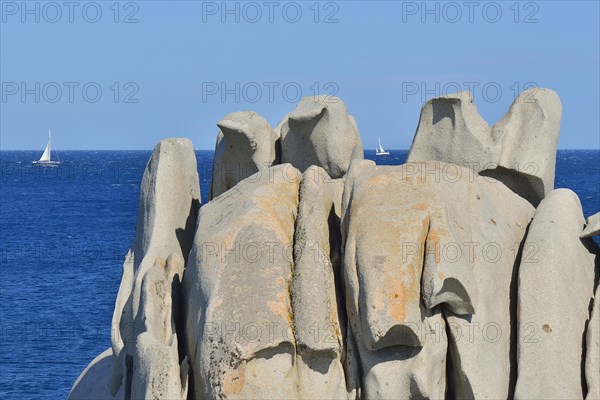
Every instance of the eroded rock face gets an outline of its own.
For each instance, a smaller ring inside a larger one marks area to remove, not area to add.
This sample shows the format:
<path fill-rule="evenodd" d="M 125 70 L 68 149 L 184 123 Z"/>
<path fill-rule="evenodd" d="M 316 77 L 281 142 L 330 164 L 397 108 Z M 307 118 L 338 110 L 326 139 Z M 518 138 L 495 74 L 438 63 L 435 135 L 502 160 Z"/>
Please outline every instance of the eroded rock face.
<path fill-rule="evenodd" d="M 135 241 L 127 256 L 113 318 L 112 347 L 91 362 L 75 384 L 68 399 L 232 399 L 483 398 L 598 398 L 600 394 L 598 248 L 589 236 L 597 234 L 600 217 L 594 215 L 584 223 L 578 198 L 567 189 L 548 192 L 552 182 L 561 103 L 550 90 L 524 92 L 501 121 L 489 128 L 466 93 L 433 100 L 424 106 L 410 158 L 433 158 L 389 168 L 364 160 L 355 122 L 341 103 L 328 104 L 326 97 L 304 99 L 273 131 L 262 118 L 250 112 L 232 113 L 219 123 L 218 165 L 247 162 L 257 173 L 237 176 L 198 212 L 200 194 L 195 157 L 189 140 L 165 139 L 156 147 L 143 176 Z M 511 170 L 511 163 L 539 165 L 535 171 Z M 290 164 L 278 165 L 278 139 Z"/>
<path fill-rule="evenodd" d="M 157 258 L 154 266 L 148 270 L 143 279 L 140 311 L 135 321 L 136 343 L 133 360 L 132 399 L 146 399 L 150 398 L 167 399 L 187 399 L 187 364 L 180 371 L 177 331 L 176 333 L 176 316 L 172 313 L 180 308 L 175 304 L 179 298 L 179 288 L 180 278 L 183 274 L 183 259 L 177 254 L 173 252 L 166 261 Z"/>
<path fill-rule="evenodd" d="M 353 117 L 347 113 L 346 105 L 337 97 L 329 96 L 311 96 L 302 99 L 296 108 L 278 126 L 281 133 L 282 162 L 290 163 L 302 172 L 312 165 L 321 167 L 334 179 L 343 177 L 347 171 L 352 159 L 364 159 L 362 144 L 356 123 Z"/>
<path fill-rule="evenodd" d="M 447 334 L 451 339 L 449 343 L 451 380 L 455 391 L 450 396 L 484 398 L 504 398 L 508 396 L 510 379 L 511 285 L 519 244 L 534 210 L 530 204 L 493 179 L 479 176 L 466 168 L 434 161 L 409 164 L 397 167 L 378 167 L 369 161 L 353 162 L 347 177 L 344 192 L 342 230 L 345 239 L 344 266 L 348 315 L 359 349 L 364 371 L 380 372 L 389 378 L 374 375 L 365 382 L 362 393 L 368 397 L 396 397 L 405 395 L 442 397 L 445 390 L 446 323 L 450 325 Z M 491 324 L 503 333 L 489 341 L 481 333 L 466 340 L 458 335 Z M 389 387 L 389 380 L 396 375 L 403 386 Z M 485 376 L 481 372 L 481 363 L 490 360 Z M 445 339 L 428 341 L 428 334 Z M 481 253 L 489 250 L 491 245 L 496 254 Z M 379 362 L 386 363 L 386 367 L 376 368 Z M 495 377 L 494 382 L 488 380 L 489 373 Z"/>
<path fill-rule="evenodd" d="M 161 281 L 180 279 L 182 275 L 184 264 L 192 245 L 197 211 L 200 200 L 200 192 L 196 161 L 191 142 L 187 139 L 174 138 L 161 141 L 154 150 L 145 170 L 141 185 L 138 217 L 135 240 L 123 266 L 123 275 L 116 302 L 111 333 L 112 348 L 114 357 L 114 371 L 110 390 L 114 394 L 123 386 L 126 397 L 133 378 L 138 373 L 134 369 L 134 358 L 140 360 L 136 355 L 138 335 L 149 331 L 156 339 L 167 346 L 171 344 L 174 323 L 170 315 L 165 314 L 161 308 L 173 302 L 171 288 L 168 282 L 163 282 L 169 292 L 160 294 L 142 290 L 144 286 L 151 287 L 159 277 Z M 146 277 L 157 261 L 159 270 Z M 162 268 L 166 259 L 171 259 L 167 272 Z"/>
<path fill-rule="evenodd" d="M 181 375 L 177 345 L 177 336 L 174 334 L 169 346 L 157 339 L 150 332 L 143 332 L 136 338 L 136 347 L 133 359 L 133 371 L 131 399 L 166 399 L 183 400 L 187 399 L 187 371 L 184 371 L 184 376 Z"/>
<path fill-rule="evenodd" d="M 499 179 L 514 191 L 532 202 L 535 206 L 550 192 L 554 189 L 556 154 L 562 114 L 562 106 L 559 96 L 553 90 L 541 88 L 531 88 L 521 93 L 515 100 L 504 117 L 493 126 L 493 135 L 501 144 L 499 150 L 498 169 L 489 171 L 488 175 Z"/>
<path fill-rule="evenodd" d="M 74 384 L 66 400 L 104 400 L 113 398 L 109 386 L 112 373 L 112 366 L 113 362 L 112 349 L 109 348 L 96 357 L 82 372 Z"/>
<path fill-rule="evenodd" d="M 302 176 L 299 191 L 299 204 L 294 237 L 294 270 L 291 289 L 294 328 L 298 359 L 298 388 L 302 398 L 344 398 L 356 388 L 346 388 L 344 361 L 345 310 L 339 306 L 342 301 L 337 297 L 342 294 L 337 290 L 340 283 L 340 260 L 339 256 L 341 241 L 339 230 L 339 222 L 340 206 L 344 182 L 340 179 L 333 181 L 321 167 L 311 166 Z"/>
<path fill-rule="evenodd" d="M 213 172 L 209 199 L 216 197 L 235 186 L 238 182 L 256 173 L 260 170 L 266 169 L 279 161 L 276 152 L 276 142 L 278 137 L 267 121 L 259 115 L 252 111 L 242 111 L 228 114 L 217 124 L 220 129 L 217 139 L 213 164 Z"/>
<path fill-rule="evenodd" d="M 479 114 L 471 93 L 463 91 L 458 93 L 429 100 L 422 108 L 418 126 L 406 162 L 429 160 L 436 160 L 463 166 L 477 163 L 473 169 L 477 172 L 483 169 L 485 165 L 492 165 L 495 157 L 494 143 L 491 129 L 488 124 Z"/>
<path fill-rule="evenodd" d="M 197 233 L 184 280 L 186 298 L 190 299 L 186 320 L 187 343 L 194 376 L 194 389 L 196 398 L 212 399 L 231 398 L 295 398 L 297 394 L 295 385 L 294 366 L 295 347 L 290 289 L 293 271 L 293 246 L 294 227 L 298 206 L 299 172 L 288 164 L 271 168 L 239 183 L 226 193 L 205 205 L 199 213 Z"/>
<path fill-rule="evenodd" d="M 496 178 L 535 206 L 554 188 L 554 178 L 556 153 L 562 110 L 560 99 L 553 90 L 539 88 L 532 88 L 521 93 L 513 103 L 505 116 L 491 128 L 480 116 L 469 92 L 462 92 L 430 100 L 422 108 L 418 127 L 406 161 L 437 160 L 468 167 L 479 173 Z"/>
<path fill-rule="evenodd" d="M 586 400 L 600 399 L 600 284 L 596 289 L 594 300 L 593 308 L 587 328 L 586 339 L 585 372 L 587 391 Z"/>
<path fill-rule="evenodd" d="M 425 399 L 444 399 L 447 385 L 446 366 L 446 353 L 447 349 L 444 330 L 446 325 L 439 305 L 432 310 L 427 312 L 424 320 L 418 327 L 424 331 L 420 334 L 422 338 L 422 346 L 393 346 L 376 351 L 367 350 L 359 339 L 358 342 L 358 351 L 361 363 L 361 370 L 363 371 L 361 391 L 363 398 L 386 399 L 412 398 Z"/>
<path fill-rule="evenodd" d="M 557 189 L 549 194 L 540 204 L 530 225 L 524 249 L 532 252 L 530 256 L 522 259 L 519 271 L 518 300 L 518 376 L 514 398 L 525 399 L 553 398 L 558 399 L 583 398 L 586 390 L 582 379 L 584 358 L 583 349 L 587 321 L 590 317 L 590 308 L 594 293 L 596 246 L 592 240 L 579 238 L 584 222 L 581 206 L 577 194 L 567 189 Z"/>
<path fill-rule="evenodd" d="M 585 228 L 579 237 L 584 238 L 591 237 L 600 235 L 600 212 L 587 218 Z"/>
<path fill-rule="evenodd" d="M 190 299 L 186 318 L 188 349 L 193 368 L 195 398 L 348 398 L 356 395 L 358 380 L 355 376 L 350 387 L 346 381 L 346 371 L 352 363 L 344 345 L 346 323 L 340 303 L 339 280 L 340 252 L 339 218 L 343 181 L 331 179 L 322 168 L 312 167 L 302 174 L 288 163 L 270 168 L 237 184 L 234 188 L 206 205 L 200 210 L 197 235 L 184 281 L 186 297 Z"/>

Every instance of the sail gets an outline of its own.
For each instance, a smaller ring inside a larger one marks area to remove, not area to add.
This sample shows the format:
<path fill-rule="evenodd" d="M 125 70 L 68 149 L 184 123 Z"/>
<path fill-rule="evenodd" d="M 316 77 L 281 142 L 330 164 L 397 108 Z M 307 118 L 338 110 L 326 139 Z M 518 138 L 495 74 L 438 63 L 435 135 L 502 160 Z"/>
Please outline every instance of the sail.
<path fill-rule="evenodd" d="M 44 152 L 39 160 L 40 161 L 50 161 L 51 159 L 51 134 L 49 130 L 49 133 L 48 142 Z"/>
<path fill-rule="evenodd" d="M 379 148 L 376 150 L 381 153 L 382 152 L 384 152 L 384 150 L 381 144 L 381 142 L 380 138 L 378 138 L 379 142 Z"/>

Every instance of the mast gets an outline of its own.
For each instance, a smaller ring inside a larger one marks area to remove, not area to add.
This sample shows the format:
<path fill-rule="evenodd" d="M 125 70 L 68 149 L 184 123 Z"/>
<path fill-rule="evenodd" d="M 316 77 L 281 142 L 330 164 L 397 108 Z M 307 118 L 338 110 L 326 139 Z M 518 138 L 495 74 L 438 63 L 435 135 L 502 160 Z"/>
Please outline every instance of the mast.
<path fill-rule="evenodd" d="M 48 155 L 49 161 L 51 158 L 51 131 L 49 128 L 48 139 Z"/>

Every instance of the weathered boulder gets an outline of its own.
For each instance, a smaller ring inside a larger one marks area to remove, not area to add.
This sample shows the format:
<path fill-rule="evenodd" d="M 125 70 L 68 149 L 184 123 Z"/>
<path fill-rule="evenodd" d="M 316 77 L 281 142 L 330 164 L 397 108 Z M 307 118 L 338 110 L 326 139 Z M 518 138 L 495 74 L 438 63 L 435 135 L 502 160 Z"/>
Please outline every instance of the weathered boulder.
<path fill-rule="evenodd" d="M 593 252 L 596 247 L 592 240 L 579 238 L 584 222 L 581 205 L 576 194 L 568 189 L 559 189 L 548 194 L 538 207 L 529 228 L 523 252 L 530 254 L 521 260 L 518 283 L 518 374 L 515 393 L 516 399 L 538 399 L 543 398 L 564 399 L 583 398 L 585 393 L 582 367 L 584 362 L 583 343 L 591 303 L 594 293 L 595 271 L 595 256 Z"/>
<path fill-rule="evenodd" d="M 515 100 L 505 116 L 491 128 L 480 116 L 469 92 L 462 92 L 429 100 L 422 108 L 418 127 L 406 161 L 437 160 L 468 167 L 481 174 L 494 177 L 536 206 L 554 187 L 555 160 L 562 110 L 560 99 L 554 91 L 548 89 L 532 88 L 521 93 Z"/>
<path fill-rule="evenodd" d="M 587 218 L 585 228 L 580 235 L 581 238 L 585 238 L 589 237 L 598 236 L 600 235 L 600 212 Z"/>
<path fill-rule="evenodd" d="M 478 288 L 478 297 L 474 305 L 475 313 L 471 315 L 457 315 L 448 307 L 443 307 L 449 339 L 449 352 L 448 356 L 449 372 L 448 380 L 452 381 L 453 398 L 466 398 L 487 399 L 510 398 L 514 392 L 516 361 L 516 326 L 517 280 L 518 266 L 522 257 L 529 257 L 528 248 L 520 251 L 528 225 L 535 211 L 532 205 L 492 178 L 477 175 L 465 203 L 458 193 L 445 193 L 446 206 L 452 209 L 467 209 L 467 214 L 458 213 L 462 218 L 452 219 L 463 226 L 471 225 L 472 242 L 466 245 L 465 249 L 473 263 L 474 279 Z M 450 252 L 449 261 L 454 258 Z"/>
<path fill-rule="evenodd" d="M 158 399 L 181 400 L 187 399 L 187 366 L 183 367 L 184 371 L 184 377 L 180 371 L 177 336 L 173 334 L 170 344 L 165 344 L 149 332 L 143 332 L 136 337 L 136 347 L 133 359 L 133 371 L 131 395 L 131 399 Z"/>
<path fill-rule="evenodd" d="M 452 381 L 455 397 L 499 398 L 508 397 L 510 373 L 511 286 L 517 249 L 534 210 L 530 204 L 493 179 L 479 176 L 467 168 L 434 161 L 407 164 L 397 167 L 379 167 L 368 161 L 353 163 L 347 176 L 342 207 L 342 230 L 345 246 L 344 270 L 348 315 L 359 349 L 363 371 L 378 371 L 398 378 L 404 385 L 392 389 L 378 386 L 387 379 L 373 378 L 363 389 L 363 394 L 369 397 L 400 397 L 408 395 L 442 397 L 445 388 L 445 365 L 447 345 L 451 354 L 448 379 Z M 480 335 L 468 341 L 459 337 L 460 331 L 449 329 L 450 343 L 438 340 L 427 342 L 427 332 L 445 333 L 443 312 L 448 323 L 462 329 L 493 324 L 502 330 L 501 337 L 490 342 Z M 385 368 L 376 368 L 378 358 L 387 364 Z M 486 375 L 481 374 L 481 363 L 487 361 Z M 409 363 L 428 366 L 421 369 L 414 367 Z M 406 346 L 422 348 L 419 352 Z M 494 382 L 489 381 L 490 374 L 495 377 Z"/>
<path fill-rule="evenodd" d="M 363 384 L 361 389 L 363 398 L 376 399 L 444 399 L 447 385 L 446 362 L 447 343 L 445 333 L 445 322 L 439 305 L 432 310 L 428 310 L 427 315 L 419 326 L 419 335 L 422 339 L 422 346 L 393 346 L 383 349 L 374 351 L 367 349 L 358 339 L 358 351 L 363 373 L 362 380 Z"/>
<path fill-rule="evenodd" d="M 346 105 L 339 98 L 331 96 L 310 96 L 302 99 L 294 111 L 288 114 L 287 118 L 278 125 L 281 131 L 282 162 L 289 163 L 303 172 L 312 165 L 320 166 L 334 179 L 343 177 L 347 171 L 352 159 L 364 159 L 362 144 L 356 123 L 353 117 L 347 113 Z"/>
<path fill-rule="evenodd" d="M 323 96 L 306 98 L 274 128 L 254 112 L 235 112 L 220 120 L 209 203 L 201 209 L 196 160 L 191 143 L 185 139 L 161 140 L 150 158 L 142 181 L 135 240 L 125 260 L 113 318 L 110 348 L 91 362 L 74 384 L 68 399 L 240 399 L 475 398 L 479 399 L 600 398 L 600 328 L 599 249 L 591 237 L 600 233 L 600 212 L 584 222 L 578 196 L 566 189 L 552 191 L 561 106 L 557 95 L 548 89 L 531 89 L 520 94 L 504 117 L 491 128 L 481 117 L 467 91 L 431 100 L 424 105 L 406 165 L 380 166 L 365 160 L 356 122 L 339 98 Z"/>
<path fill-rule="evenodd" d="M 187 139 L 173 138 L 161 141 L 155 148 L 145 170 L 142 180 L 135 240 L 123 266 L 123 275 L 116 302 L 113 318 L 111 333 L 112 348 L 115 359 L 113 377 L 111 383 L 111 391 L 114 395 L 122 385 L 127 390 L 131 386 L 136 348 L 137 336 L 146 330 L 135 321 L 141 318 L 140 313 L 143 281 L 147 272 L 154 266 L 157 259 L 165 260 L 169 256 L 181 259 L 176 272 L 180 278 L 193 241 L 196 217 L 200 202 L 200 192 L 196 161 L 191 141 Z"/>
<path fill-rule="evenodd" d="M 113 399 L 113 394 L 111 394 L 109 386 L 112 372 L 113 357 L 112 356 L 112 349 L 109 348 L 93 359 L 90 363 L 81 373 L 74 384 L 66 400 L 102 400 Z"/>
<path fill-rule="evenodd" d="M 481 172 L 501 181 L 514 191 L 527 199 L 535 206 L 554 188 L 556 153 L 562 113 L 562 106 L 559 96 L 552 90 L 540 88 L 531 88 L 521 93 L 515 100 L 504 117 L 492 127 L 494 139 L 501 141 L 498 151 L 497 168 Z"/>
<path fill-rule="evenodd" d="M 192 363 L 195 397 L 206 399 L 241 398 L 298 398 L 294 365 L 296 350 L 293 329 L 293 319 L 290 292 L 293 270 L 293 246 L 294 227 L 298 205 L 299 172 L 287 163 L 260 172 L 242 181 L 225 193 L 202 207 L 198 217 L 197 232 L 184 279 L 185 298 L 189 299 L 186 315 L 187 350 Z"/>
<path fill-rule="evenodd" d="M 591 317 L 587 327 L 586 340 L 585 371 L 587 390 L 586 400 L 593 400 L 600 399 L 600 284 L 596 289 Z"/>
<path fill-rule="evenodd" d="M 187 399 L 187 359 L 180 369 L 177 333 L 176 332 L 177 306 L 180 278 L 183 274 L 183 259 L 177 254 L 173 252 L 166 261 L 157 258 L 154 266 L 145 274 L 142 282 L 140 310 L 135 322 L 136 346 L 133 359 L 132 398 L 137 399 Z"/>
<path fill-rule="evenodd" d="M 436 160 L 468 167 L 474 165 L 474 171 L 478 172 L 494 164 L 495 158 L 494 142 L 491 129 L 488 124 L 479 114 L 471 93 L 464 91 L 432 99 L 425 103 L 422 107 L 418 126 L 410 149 L 407 158 L 407 162 L 429 160 Z"/>
<path fill-rule="evenodd" d="M 218 134 L 215 149 L 210 195 L 209 199 L 216 197 L 235 186 L 238 182 L 254 174 L 260 170 L 268 168 L 277 162 L 276 147 L 277 135 L 265 119 L 253 111 L 243 111 L 229 114 L 219 121 L 218 126 L 220 130 Z"/>
<path fill-rule="evenodd" d="M 446 386 L 445 374 L 447 345 L 445 341 L 428 340 L 421 330 L 436 329 L 441 340 L 444 323 L 439 306 L 429 311 L 421 300 L 421 274 L 423 263 L 417 254 L 422 255 L 428 224 L 426 220 L 418 221 L 419 217 L 427 218 L 426 213 L 405 218 L 414 204 L 405 202 L 412 190 L 399 175 L 400 168 L 375 167 L 372 161 L 354 161 L 347 176 L 342 205 L 342 232 L 344 239 L 344 280 L 346 292 L 347 310 L 353 337 L 357 344 L 358 355 L 363 373 L 361 395 L 366 398 L 443 398 Z M 419 246 L 421 250 L 407 256 L 404 243 Z M 385 196 L 394 198 L 394 202 L 383 201 Z"/>
<path fill-rule="evenodd" d="M 345 337 L 345 358 L 344 362 L 345 368 L 346 384 L 348 392 L 348 400 L 363 398 L 361 384 L 362 379 L 360 362 L 358 358 L 358 350 L 356 341 L 347 317 L 346 316 Z M 342 287 L 342 297 L 344 294 L 344 290 Z M 341 305 L 345 306 L 345 302 L 340 304 Z"/>
<path fill-rule="evenodd" d="M 153 267 L 149 269 L 142 280 L 141 297 L 139 312 L 134 322 L 136 332 L 149 332 L 157 339 L 165 343 L 170 343 L 172 335 L 176 333 L 176 327 L 175 320 L 177 319 L 173 312 L 177 310 L 177 303 L 180 280 L 183 275 L 183 259 L 177 253 L 173 253 L 165 260 L 157 258 Z"/>
<path fill-rule="evenodd" d="M 332 180 L 321 167 L 312 166 L 305 171 L 300 182 L 298 214 L 294 236 L 294 270 L 291 291 L 294 328 L 298 359 L 298 388 L 302 398 L 345 398 L 354 388 L 347 389 L 344 368 L 345 353 L 344 355 L 345 309 L 340 307 L 343 301 L 336 290 L 340 285 L 340 261 L 339 256 L 341 241 L 339 230 L 339 209 L 343 188 L 343 179 Z"/>

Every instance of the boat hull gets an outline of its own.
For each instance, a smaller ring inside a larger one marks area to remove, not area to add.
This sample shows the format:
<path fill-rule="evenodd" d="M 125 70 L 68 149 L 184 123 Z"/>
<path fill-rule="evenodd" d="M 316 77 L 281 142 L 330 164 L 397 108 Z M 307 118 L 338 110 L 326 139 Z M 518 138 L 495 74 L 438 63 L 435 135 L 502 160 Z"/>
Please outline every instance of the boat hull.
<path fill-rule="evenodd" d="M 60 162 L 58 161 L 32 161 L 32 165 L 35 166 L 42 166 L 55 167 L 60 165 Z"/>

